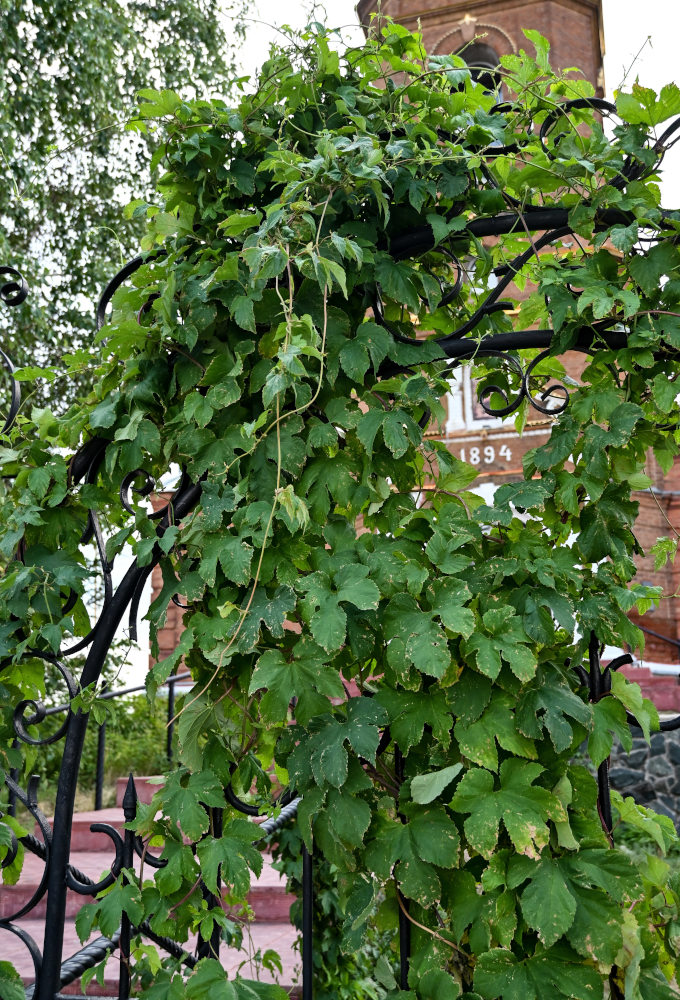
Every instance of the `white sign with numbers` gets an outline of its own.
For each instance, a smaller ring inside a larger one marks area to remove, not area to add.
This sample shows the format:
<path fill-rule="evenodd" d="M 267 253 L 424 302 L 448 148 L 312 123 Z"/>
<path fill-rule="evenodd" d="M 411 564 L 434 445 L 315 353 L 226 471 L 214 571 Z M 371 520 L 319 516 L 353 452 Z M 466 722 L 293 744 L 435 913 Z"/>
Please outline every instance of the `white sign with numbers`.
<path fill-rule="evenodd" d="M 462 461 L 467 462 L 474 466 L 482 464 L 491 465 L 497 461 L 510 462 L 512 458 L 512 451 L 505 443 L 498 448 L 494 445 L 488 444 L 477 446 L 461 447 L 459 451 L 459 457 Z"/>

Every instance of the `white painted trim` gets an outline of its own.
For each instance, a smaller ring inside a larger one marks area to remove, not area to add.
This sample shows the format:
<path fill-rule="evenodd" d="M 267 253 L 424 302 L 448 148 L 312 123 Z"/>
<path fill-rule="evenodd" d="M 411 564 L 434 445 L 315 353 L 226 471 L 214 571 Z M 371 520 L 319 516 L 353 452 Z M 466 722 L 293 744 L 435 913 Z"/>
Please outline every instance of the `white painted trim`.
<path fill-rule="evenodd" d="M 649 669 L 653 675 L 680 676 L 680 663 L 664 663 L 653 661 L 649 661 L 645 659 L 638 662 L 634 665 L 643 668 Z"/>

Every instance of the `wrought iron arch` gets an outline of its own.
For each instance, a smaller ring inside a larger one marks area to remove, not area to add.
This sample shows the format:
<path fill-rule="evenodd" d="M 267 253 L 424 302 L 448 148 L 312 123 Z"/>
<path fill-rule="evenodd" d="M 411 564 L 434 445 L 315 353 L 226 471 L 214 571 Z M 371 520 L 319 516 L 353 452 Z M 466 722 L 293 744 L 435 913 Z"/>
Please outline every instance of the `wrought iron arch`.
<path fill-rule="evenodd" d="M 64 962 L 63 935 L 67 895 L 71 892 L 90 897 L 105 888 L 142 851 L 139 841 L 129 829 L 123 838 L 110 826 L 96 823 L 93 829 L 110 839 L 113 853 L 109 873 L 96 883 L 71 865 L 71 836 L 77 778 L 89 716 L 81 709 L 67 709 L 63 724 L 47 737 L 35 737 L 28 730 L 44 721 L 48 711 L 38 702 L 23 701 L 15 707 L 14 724 L 17 740 L 38 745 L 63 740 L 63 754 L 52 826 L 38 807 L 36 782 L 23 789 L 11 775 L 4 782 L 14 798 L 22 802 L 37 824 L 39 835 L 27 834 L 19 838 L 24 848 L 45 863 L 42 878 L 32 898 L 9 917 L 0 920 L 0 930 L 19 936 L 31 956 L 36 980 L 26 993 L 37 1000 L 57 1000 L 63 987 L 117 948 L 121 955 L 120 1000 L 129 997 L 130 983 L 128 961 L 131 930 L 127 917 L 113 938 L 98 937 Z M 525 400 L 542 414 L 562 412 L 568 404 L 568 388 L 556 383 L 535 387 L 536 368 L 552 348 L 554 333 L 551 327 L 479 335 L 479 328 L 490 314 L 508 308 L 502 294 L 535 254 L 573 234 L 566 208 L 509 204 L 508 210 L 492 217 L 475 218 L 466 226 L 466 234 L 480 239 L 511 233 L 541 234 L 528 249 L 496 272 L 497 283 L 482 303 L 453 332 L 436 340 L 440 357 L 454 367 L 480 354 L 508 365 L 517 388 L 513 399 L 506 395 L 500 407 L 491 403 L 491 395 L 503 396 L 504 389 L 487 385 L 480 400 L 486 412 L 507 416 Z M 168 528 L 188 515 L 201 500 L 202 484 L 185 475 L 170 502 L 153 516 L 158 540 L 148 563 L 133 562 L 116 588 L 111 581 L 111 567 L 96 512 L 92 509 L 83 528 L 83 544 L 94 538 L 106 584 L 104 605 L 90 633 L 58 656 L 42 651 L 31 651 L 62 676 L 70 696 L 98 680 L 117 629 L 127 614 L 135 621 L 140 591 L 162 554 L 161 541 Z M 395 259 L 427 258 L 433 252 L 446 255 L 450 276 L 443 299 L 453 303 L 465 280 L 455 236 L 442 248 L 436 244 L 431 226 L 425 224 L 392 237 L 388 248 Z M 591 702 L 596 702 L 610 693 L 612 672 L 632 661 L 627 654 L 602 667 L 602 646 L 595 632 L 590 635 L 588 662 L 573 667 Z M 582 326 L 571 348 L 587 353 L 626 349 L 629 331 L 617 318 Z M 70 465 L 71 487 L 96 482 L 106 456 L 108 441 L 93 437 L 74 455 Z M 304 852 L 303 997 L 312 998 L 312 857 Z M 219 954 L 219 939 L 199 940 L 196 954 L 190 955 L 175 942 L 159 937 L 147 923 L 135 928 L 191 968 L 201 956 Z M 15 268 L 3 267 L 0 274 L 8 279 L 0 288 L 0 297 L 7 307 L 19 307 L 29 292 L 25 281 Z M 254 828 L 253 840 L 259 842 L 294 817 L 299 800 L 289 790 L 276 817 Z M 46 896 L 45 938 L 42 949 L 17 923 Z M 97 308 L 97 323 L 102 326 L 113 293 L 149 258 L 137 257 L 123 268 L 108 285 Z M 613 837 L 607 762 L 598 767 L 598 808 L 607 836 Z M 10 400 L 4 430 L 13 424 L 21 408 L 20 388 L 10 358 L 0 350 L 0 361 L 10 381 Z M 121 505 L 130 511 L 130 491 L 147 496 L 152 486 L 144 470 L 136 470 L 120 484 Z M 400 899 L 401 987 L 407 989 L 410 927 L 406 900 Z M 399 341 L 405 337 L 385 316 L 379 286 L 368 290 L 376 320 Z M 597 229 L 631 221 L 626 213 L 617 208 L 600 209 Z M 628 161 L 617 184 L 622 187 L 649 168 Z M 659 158 L 680 127 L 680 118 L 668 128 L 655 145 Z M 134 783 L 130 781 L 124 804 L 126 820 L 134 820 L 136 804 Z M 76 653 L 86 654 L 80 677 L 74 678 L 65 662 Z M 225 802 L 249 815 L 253 810 L 226 787 Z M 548 152 L 551 128 L 557 120 L 548 116 L 540 131 Z M 542 352 L 523 367 L 519 352 L 530 349 Z M 661 724 L 662 731 L 680 730 L 680 716 Z M 561 116 L 584 105 L 583 100 L 562 104 Z M 617 109 L 595 99 L 585 102 L 612 114 Z M 6 866 L 16 857 L 17 841 L 2 862 Z M 390 375 L 398 369 L 385 362 L 379 372 Z M 391 739 L 386 729 L 379 750 L 384 751 Z M 499 148 L 488 148 L 487 156 L 499 155 Z M 417 349 L 426 342 L 408 340 Z M 402 758 L 397 747 L 397 771 Z M 495 110 L 512 111 L 506 104 Z"/>

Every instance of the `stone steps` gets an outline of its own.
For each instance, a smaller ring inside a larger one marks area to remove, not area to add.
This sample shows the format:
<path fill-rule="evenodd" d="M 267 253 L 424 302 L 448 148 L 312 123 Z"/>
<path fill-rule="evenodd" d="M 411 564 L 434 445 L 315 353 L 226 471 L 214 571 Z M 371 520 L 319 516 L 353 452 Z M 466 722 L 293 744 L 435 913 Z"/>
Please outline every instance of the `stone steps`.
<path fill-rule="evenodd" d="M 271 857 L 263 853 L 264 864 L 260 877 L 252 880 L 248 901 L 256 920 L 287 923 L 290 918 L 290 908 L 294 898 L 286 890 L 285 882 L 280 875 L 272 866 Z M 45 865 L 39 858 L 27 852 L 20 882 L 15 886 L 0 886 L 0 919 L 7 919 L 15 912 L 28 903 L 40 884 Z M 71 853 L 71 862 L 74 867 L 94 880 L 98 880 L 108 871 L 114 854 L 110 852 L 78 850 Z M 66 917 L 75 917 L 84 902 L 89 901 L 89 897 L 84 897 L 74 892 L 68 892 Z M 44 896 L 28 914 L 32 918 L 44 918 L 46 901 Z M 140 868 L 138 858 L 136 868 Z M 225 896 L 228 890 L 225 886 Z"/>
<path fill-rule="evenodd" d="M 122 809 L 118 806 L 99 810 L 93 810 L 76 813 L 73 818 L 71 840 L 71 852 L 105 852 L 109 849 L 113 855 L 111 839 L 103 832 L 92 832 L 91 824 L 100 823 L 111 825 L 122 837 L 124 833 L 125 818 Z M 35 835 L 41 840 L 40 832 L 36 824 Z M 256 825 L 263 820 L 256 818 L 252 821 Z"/>
<path fill-rule="evenodd" d="M 138 801 L 146 804 L 150 803 L 153 795 L 165 781 L 158 776 L 135 776 L 135 789 Z M 129 779 L 124 777 L 120 777 L 116 779 L 116 807 L 121 808 Z"/>

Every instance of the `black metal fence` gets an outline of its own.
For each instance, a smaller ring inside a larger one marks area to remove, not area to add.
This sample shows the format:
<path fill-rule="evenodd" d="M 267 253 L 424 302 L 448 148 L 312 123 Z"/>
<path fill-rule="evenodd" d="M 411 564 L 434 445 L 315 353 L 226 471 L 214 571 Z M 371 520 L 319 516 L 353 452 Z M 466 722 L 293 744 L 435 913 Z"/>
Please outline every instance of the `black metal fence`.
<path fill-rule="evenodd" d="M 97 743 L 93 803 L 94 811 L 103 809 L 103 802 L 106 768 L 107 738 L 107 723 L 106 719 L 97 726 Z M 170 676 L 163 686 L 167 689 L 166 737 L 165 754 L 168 766 L 172 764 L 174 751 L 173 744 L 175 725 L 175 702 L 177 685 L 192 679 L 189 672 Z M 108 701 L 136 694 L 140 694 L 146 691 L 146 685 L 136 685 L 112 690 L 104 688 L 98 697 L 98 701 Z M 66 715 L 70 710 L 70 704 L 67 703 L 48 707 L 44 711 L 44 718 Z M 8 795 L 7 815 L 16 816 L 16 795 L 10 788 Z M 17 769 L 10 771 L 10 776 L 16 784 L 19 776 Z"/>
<path fill-rule="evenodd" d="M 192 954 L 172 940 L 156 934 L 146 920 L 135 927 L 124 913 L 119 931 L 110 937 L 98 936 L 65 960 L 59 955 L 55 979 L 46 977 L 50 970 L 37 943 L 20 925 L 19 921 L 36 907 L 48 889 L 54 863 L 54 843 L 61 831 L 42 814 L 37 801 L 37 781 L 30 782 L 26 793 L 12 776 L 5 780 L 11 796 L 8 810 L 14 812 L 19 801 L 36 821 L 41 836 L 27 834 L 17 839 L 2 865 L 12 864 L 20 844 L 45 863 L 45 874 L 31 899 L 10 916 L 0 920 L 0 929 L 16 934 L 28 949 L 34 964 L 35 982 L 26 989 L 26 1000 L 58 1000 L 60 991 L 116 951 L 119 957 L 118 1000 L 128 1000 L 131 985 L 130 962 L 131 937 L 140 933 L 190 969 L 203 957 L 220 958 L 221 933 L 218 927 L 208 939 L 199 938 Z M 126 828 L 122 835 L 108 823 L 93 823 L 90 830 L 107 835 L 113 844 L 114 855 L 108 874 L 98 881 L 90 878 L 67 861 L 63 869 L 65 889 L 90 899 L 110 887 L 123 871 L 132 867 L 136 856 L 152 867 L 161 867 L 165 862 L 154 857 L 135 833 Z M 313 999 L 313 857 L 303 846 L 302 883 L 302 999 Z M 577 666 L 576 671 L 592 702 L 607 696 L 611 688 L 611 672 L 633 662 L 631 654 L 623 654 L 603 667 L 600 660 L 602 646 L 593 632 L 590 642 L 588 668 Z M 296 817 L 299 800 L 284 792 L 280 798 L 278 815 L 260 823 L 252 842 L 265 846 L 272 836 Z M 408 989 L 410 945 L 410 926 L 408 900 L 399 895 L 399 980 L 401 989 Z M 609 790 L 609 761 L 604 761 L 598 769 L 598 808 L 608 836 L 612 837 L 612 817 Z M 101 808 L 106 728 L 105 723 L 99 726 L 95 809 Z M 130 775 L 122 805 L 126 824 L 136 819 L 137 797 L 134 778 Z M 238 798 L 231 787 L 225 787 L 225 803 L 248 816 L 259 817 L 258 809 Z M 99 698 L 107 700 L 144 691 L 144 685 L 102 692 Z M 173 696 L 168 699 L 168 757 L 171 761 L 171 740 L 174 712 Z M 71 712 L 70 706 L 65 704 L 45 709 L 42 717 Z M 192 675 L 183 673 L 167 678 L 169 692 Z M 212 830 L 221 829 L 221 810 L 210 808 Z M 680 729 L 679 717 L 661 723 L 662 732 Z M 395 759 L 397 778 L 404 769 L 400 752 L 396 748 Z M 220 905 L 220 900 L 204 889 L 210 905 Z M 388 731 L 383 734 L 379 752 L 390 744 Z M 28 717 L 25 724 L 30 725 L 38 720 Z M 629 717 L 630 725 L 637 726 L 636 719 Z"/>
<path fill-rule="evenodd" d="M 167 689 L 166 732 L 165 754 L 168 766 L 172 765 L 174 753 L 173 743 L 176 719 L 175 712 L 177 687 L 185 682 L 192 682 L 192 675 L 187 672 L 169 676 L 162 688 Z M 97 728 L 97 743 L 95 777 L 93 795 L 93 808 L 97 812 L 103 808 L 103 802 L 106 768 L 107 736 L 107 723 L 105 719 Z M 98 697 L 98 701 L 106 701 L 146 692 L 146 685 L 141 684 L 110 690 L 104 688 Z M 680 657 L 680 641 L 641 624 L 637 625 L 643 633 L 659 640 L 670 646 Z M 71 709 L 69 704 L 48 707 L 45 711 L 45 717 L 55 716 L 66 713 Z M 7 814 L 16 817 L 16 795 L 10 790 L 8 797 Z M 14 770 L 10 774 L 15 783 L 18 779 L 18 771 Z M 617 669 L 621 665 L 617 659 L 609 669 Z M 626 662 L 632 664 L 633 660 L 632 654 Z M 677 682 L 680 688 L 680 672 Z"/>
<path fill-rule="evenodd" d="M 190 969 L 203 957 L 219 958 L 221 941 L 219 927 L 207 941 L 200 936 L 193 954 L 187 952 L 173 940 L 156 934 L 146 920 L 137 927 L 133 927 L 128 916 L 123 914 L 120 930 L 111 937 L 99 936 L 59 964 L 57 991 L 47 995 L 58 1000 L 58 991 L 76 981 L 86 972 L 118 950 L 119 956 L 119 975 L 118 1000 L 126 1000 L 130 995 L 130 956 L 131 936 L 140 933 Z M 150 854 L 138 836 L 127 828 L 122 835 L 108 823 L 94 823 L 90 830 L 109 835 L 116 853 L 108 874 L 97 882 L 68 864 L 65 871 L 65 883 L 69 889 L 85 897 L 93 897 L 111 886 L 122 870 L 132 868 L 136 856 L 152 867 L 161 867 L 166 863 Z M 37 944 L 16 922 L 37 905 L 44 892 L 44 879 L 31 900 L 10 917 L 0 921 L 0 928 L 14 933 L 24 942 L 32 957 L 35 970 L 35 982 L 26 989 L 27 1000 L 44 996 L 45 970 Z M 30 834 L 18 838 L 26 849 L 49 865 L 53 833 L 48 820 L 42 815 L 35 800 L 35 786 L 25 798 L 18 786 L 14 785 L 14 792 L 37 821 L 42 834 L 42 840 Z M 258 826 L 254 844 L 264 844 L 296 815 L 299 799 L 293 799 L 282 806 L 278 816 L 264 821 Z M 311 856 L 305 851 L 303 871 L 303 923 L 305 928 L 311 928 L 313 870 Z M 137 800 L 134 778 L 130 776 L 123 801 L 123 813 L 127 824 L 136 818 Z M 303 947 L 303 999 L 311 1000 L 311 949 Z M 213 829 L 219 828 L 220 817 L 217 810 L 212 810 Z M 4 864 L 9 864 L 16 856 L 17 842 Z M 250 813 L 250 808 L 239 802 L 237 808 Z M 218 905 L 219 901 L 211 896 L 210 905 Z M 236 804 L 233 794 L 230 799 L 232 805 Z"/>

